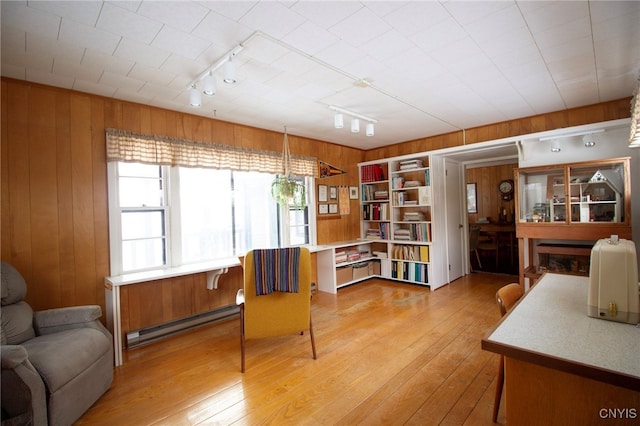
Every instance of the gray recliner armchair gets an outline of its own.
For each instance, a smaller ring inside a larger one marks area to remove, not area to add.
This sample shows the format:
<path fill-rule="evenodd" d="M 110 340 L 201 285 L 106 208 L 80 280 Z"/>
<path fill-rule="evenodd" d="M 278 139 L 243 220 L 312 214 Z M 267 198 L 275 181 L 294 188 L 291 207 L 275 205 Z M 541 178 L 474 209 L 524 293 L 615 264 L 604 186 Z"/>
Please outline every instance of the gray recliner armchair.
<path fill-rule="evenodd" d="M 9 264 L 2 262 L 0 271 L 1 277 L 1 387 L 2 425 L 71 425 L 101 396 L 110 388 L 113 378 L 113 343 L 112 336 L 99 320 L 102 314 L 100 306 L 94 305 L 53 309 L 36 312 L 23 300 L 27 290 L 26 283 L 18 271 Z"/>

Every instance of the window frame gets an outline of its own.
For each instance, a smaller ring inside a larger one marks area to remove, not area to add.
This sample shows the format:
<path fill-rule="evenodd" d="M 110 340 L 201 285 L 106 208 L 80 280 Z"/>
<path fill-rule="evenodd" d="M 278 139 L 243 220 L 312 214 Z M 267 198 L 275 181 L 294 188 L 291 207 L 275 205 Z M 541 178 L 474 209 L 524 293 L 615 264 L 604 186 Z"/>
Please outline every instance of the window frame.
<path fill-rule="evenodd" d="M 110 259 L 110 265 L 111 275 L 115 276 L 125 274 L 178 267 L 186 264 L 182 261 L 181 244 L 180 213 L 179 203 L 180 197 L 180 189 L 179 166 L 173 166 L 159 165 L 162 171 L 163 181 L 164 203 L 163 207 L 165 222 L 165 264 L 161 267 L 156 267 L 127 271 L 123 271 L 122 230 L 121 217 L 123 210 L 120 206 L 119 199 L 120 190 L 119 186 L 118 161 L 107 162 L 108 204 Z M 308 242 L 300 245 L 315 245 L 317 240 L 315 209 L 308 207 L 315 205 L 314 193 L 315 177 L 301 177 L 305 182 L 307 189 L 307 203 L 303 210 L 307 220 L 306 225 L 295 225 L 295 227 L 306 227 L 308 234 Z M 290 211 L 301 210 L 291 206 L 278 205 L 278 240 L 281 247 L 290 245 L 292 226 L 289 219 Z M 241 173 L 232 169 L 231 173 Z M 153 210 L 159 210 L 154 205 Z M 140 210 L 139 206 L 134 210 Z"/>

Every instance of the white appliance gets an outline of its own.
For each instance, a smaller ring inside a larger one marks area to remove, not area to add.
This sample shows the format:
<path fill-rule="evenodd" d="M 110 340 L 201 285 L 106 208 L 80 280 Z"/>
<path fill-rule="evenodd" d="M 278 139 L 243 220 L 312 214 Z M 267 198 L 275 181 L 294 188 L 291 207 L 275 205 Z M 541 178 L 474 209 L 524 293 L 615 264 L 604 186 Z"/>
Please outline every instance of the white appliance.
<path fill-rule="evenodd" d="M 617 235 L 612 235 L 610 239 L 599 239 L 592 248 L 590 264 L 588 303 L 588 316 L 614 321 L 632 324 L 640 324 L 640 297 L 638 279 L 638 270 L 636 250 L 633 240 L 618 239 Z"/>

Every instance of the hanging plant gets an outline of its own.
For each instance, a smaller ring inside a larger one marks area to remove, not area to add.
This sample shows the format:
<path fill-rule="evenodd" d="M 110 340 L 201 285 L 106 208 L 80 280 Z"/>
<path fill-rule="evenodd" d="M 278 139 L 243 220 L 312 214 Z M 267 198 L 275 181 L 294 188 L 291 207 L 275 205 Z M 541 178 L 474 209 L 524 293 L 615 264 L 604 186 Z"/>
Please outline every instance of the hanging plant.
<path fill-rule="evenodd" d="M 280 205 L 285 206 L 292 205 L 298 208 L 304 208 L 306 205 L 306 189 L 304 181 L 293 176 L 290 172 L 290 164 L 291 156 L 289 148 L 286 126 L 284 130 L 283 153 L 282 159 L 283 165 L 282 173 L 276 176 L 272 182 L 271 187 L 271 195 Z"/>

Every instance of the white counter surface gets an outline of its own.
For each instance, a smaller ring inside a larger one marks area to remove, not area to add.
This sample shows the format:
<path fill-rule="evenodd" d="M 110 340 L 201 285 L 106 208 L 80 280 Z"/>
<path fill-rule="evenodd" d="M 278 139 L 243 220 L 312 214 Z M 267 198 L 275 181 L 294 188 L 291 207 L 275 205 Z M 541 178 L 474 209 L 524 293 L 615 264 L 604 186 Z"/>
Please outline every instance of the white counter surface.
<path fill-rule="evenodd" d="M 622 386 L 640 389 L 640 327 L 629 324 L 619 323 L 587 316 L 588 277 L 547 273 L 520 301 L 487 338 L 482 341 L 482 348 L 508 356 Z"/>

